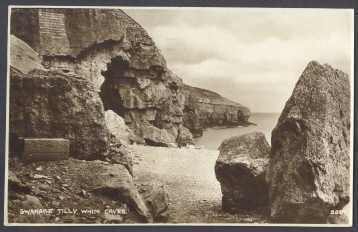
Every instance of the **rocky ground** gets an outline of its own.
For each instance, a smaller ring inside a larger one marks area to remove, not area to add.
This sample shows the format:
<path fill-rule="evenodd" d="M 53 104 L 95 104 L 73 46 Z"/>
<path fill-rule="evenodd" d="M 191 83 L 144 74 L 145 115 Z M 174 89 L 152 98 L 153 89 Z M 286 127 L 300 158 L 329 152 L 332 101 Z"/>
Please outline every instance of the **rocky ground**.
<path fill-rule="evenodd" d="M 16 223 L 83 223 L 87 224 L 96 223 L 146 223 L 145 218 L 136 212 L 135 207 L 122 196 L 118 197 L 115 192 L 109 191 L 108 186 L 127 186 L 123 182 L 132 177 L 124 166 L 119 164 L 112 164 L 102 161 L 83 161 L 71 158 L 67 160 L 60 161 L 36 162 L 29 163 L 17 158 L 11 158 L 9 164 L 9 222 Z M 143 198 L 146 199 L 147 190 L 146 183 L 160 182 L 168 194 L 169 202 L 167 211 L 159 218 L 155 219 L 153 223 L 266 223 L 267 211 L 263 209 L 252 211 L 244 211 L 238 214 L 230 214 L 221 210 L 221 192 L 219 182 L 215 179 L 214 167 L 219 151 L 190 148 L 169 148 L 132 145 L 127 148 L 134 154 L 133 165 L 134 182 Z M 52 208 L 56 211 L 49 214 L 36 215 L 28 216 L 25 211 L 34 208 L 48 209 Z M 126 213 L 118 215 L 105 214 L 105 210 L 126 209 Z M 130 200 L 136 197 L 129 189 Z M 110 178 L 103 178 L 107 173 L 111 173 Z"/>
<path fill-rule="evenodd" d="M 116 208 L 127 209 L 126 203 L 117 201 L 118 197 L 111 194 L 96 193 L 91 187 L 98 186 L 100 179 L 96 178 L 96 173 L 103 172 L 103 161 L 97 161 L 91 162 L 72 159 L 61 161 L 39 162 L 35 162 L 28 164 L 16 159 L 11 159 L 10 162 L 9 184 L 8 221 L 12 223 L 84 223 L 88 224 L 95 223 L 120 223 L 125 220 L 124 215 L 104 215 L 105 209 L 114 209 Z M 24 211 L 31 209 L 55 209 L 55 211 L 48 214 L 29 215 Z M 125 215 L 130 223 L 133 214 Z M 72 211 L 75 209 L 79 210 L 76 212 Z M 119 168 L 124 166 L 117 165 Z"/>
<path fill-rule="evenodd" d="M 267 212 L 264 208 L 254 211 L 243 211 L 237 214 L 230 214 L 221 210 L 221 196 L 220 183 L 215 179 L 214 166 L 219 152 L 215 150 L 211 150 L 188 148 L 168 148 L 144 146 L 135 145 L 129 148 L 136 152 L 134 164 L 135 181 L 142 182 L 148 181 L 154 179 L 166 185 L 166 189 L 169 195 L 169 214 L 168 223 L 263 223 L 267 222 Z"/>
<path fill-rule="evenodd" d="M 126 159 L 131 159 L 126 161 L 117 155 L 117 159 L 108 157 L 108 161 L 102 161 L 98 160 L 88 161 L 70 158 L 66 160 L 28 162 L 30 161 L 13 155 L 9 159 L 8 196 L 8 223 L 68 223 L 85 224 L 142 223 L 163 222 L 167 220 L 168 196 L 162 184 L 154 180 L 133 182 L 132 169 L 132 152 L 123 146 L 116 151 L 125 155 Z"/>

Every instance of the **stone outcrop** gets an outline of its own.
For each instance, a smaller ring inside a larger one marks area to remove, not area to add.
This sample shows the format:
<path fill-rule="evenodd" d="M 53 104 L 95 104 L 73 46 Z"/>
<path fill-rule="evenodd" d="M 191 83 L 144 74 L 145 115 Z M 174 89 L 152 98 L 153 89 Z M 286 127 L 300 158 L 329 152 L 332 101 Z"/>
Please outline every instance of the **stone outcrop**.
<path fill-rule="evenodd" d="M 275 128 L 272 132 L 272 153 L 266 177 L 269 185 L 271 216 L 274 221 L 300 223 L 325 223 L 331 210 L 341 210 L 350 200 L 350 155 L 350 116 L 351 112 L 350 105 L 350 85 L 348 75 L 328 65 L 321 65 L 313 60 L 307 66 L 300 77 L 291 96 L 287 102 Z"/>
<path fill-rule="evenodd" d="M 245 135 L 232 137 L 223 141 L 219 148 L 220 153 L 215 165 L 215 172 L 217 180 L 220 182 L 222 194 L 222 206 L 223 210 L 231 212 L 237 212 L 241 209 L 252 209 L 268 204 L 268 187 L 265 178 L 265 173 L 268 163 L 268 159 L 270 151 L 270 147 L 263 133 L 259 132 L 253 132 Z"/>
<path fill-rule="evenodd" d="M 178 139 L 182 141 L 178 132 L 183 125 L 183 112 L 185 98 L 182 92 L 182 80 L 167 68 L 165 60 L 145 30 L 137 23 L 121 10 L 117 9 L 13 9 L 11 16 L 11 33 L 28 43 L 42 58 L 42 63 L 45 68 L 62 72 L 68 74 L 75 74 L 85 78 L 94 85 L 95 89 L 100 93 L 106 110 L 112 110 L 124 118 L 125 122 L 134 133 L 145 138 L 160 137 L 156 135 L 166 135 L 163 140 L 154 143 L 165 145 L 176 143 Z"/>
<path fill-rule="evenodd" d="M 25 74 L 11 67 L 10 72 L 10 115 L 9 119 L 10 127 L 10 150 L 15 151 L 18 147 L 17 138 L 22 137 L 65 138 L 70 140 L 70 155 L 77 158 L 84 159 L 100 159 L 107 153 L 109 134 L 105 122 L 103 106 L 100 97 L 90 82 L 77 76 L 72 76 L 50 71 L 34 70 L 27 74 Z"/>
<path fill-rule="evenodd" d="M 227 99 L 216 93 L 211 91 L 186 85 L 184 87 L 185 100 L 184 117 L 184 124 L 192 133 L 194 137 L 199 137 L 203 134 L 203 129 L 215 126 L 245 126 L 249 124 L 248 118 L 250 117 L 250 110 L 246 107 L 240 104 Z"/>

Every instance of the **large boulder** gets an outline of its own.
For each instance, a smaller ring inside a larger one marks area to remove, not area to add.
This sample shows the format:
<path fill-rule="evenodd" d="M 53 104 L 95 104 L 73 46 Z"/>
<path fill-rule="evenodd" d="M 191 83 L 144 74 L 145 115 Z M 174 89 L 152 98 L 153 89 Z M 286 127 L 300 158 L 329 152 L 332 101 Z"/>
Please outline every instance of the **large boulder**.
<path fill-rule="evenodd" d="M 119 164 L 107 165 L 99 166 L 100 163 L 94 165 L 94 169 L 97 166 L 103 169 L 95 175 L 91 177 L 91 182 L 88 188 L 92 192 L 110 197 L 115 200 L 119 200 L 125 202 L 143 218 L 145 222 L 153 222 L 153 216 L 147 206 L 145 202 L 134 184 L 133 179 L 131 175 L 125 167 Z"/>
<path fill-rule="evenodd" d="M 350 132 L 351 128 L 350 117 L 351 113 L 350 104 L 350 85 L 348 75 L 328 65 L 321 65 L 314 61 L 308 64 L 299 79 L 290 98 L 287 102 L 275 128 L 272 132 L 272 148 L 271 157 L 267 174 L 269 185 L 271 216 L 274 221 L 300 223 L 326 223 L 327 218 L 332 210 L 341 210 L 350 200 L 350 162 L 352 154 L 350 148 Z"/>
<path fill-rule="evenodd" d="M 124 119 L 120 116 L 111 110 L 107 110 L 106 112 L 105 110 L 105 118 L 107 127 L 109 131 L 114 138 L 115 141 L 120 143 L 129 144 L 130 144 L 134 137 L 133 133 L 128 127 L 125 123 Z"/>
<path fill-rule="evenodd" d="M 217 180 L 220 182 L 222 194 L 222 208 L 227 211 L 232 212 L 236 212 L 242 209 L 251 209 L 268 204 L 268 187 L 265 181 L 265 171 L 268 161 L 270 147 L 265 138 L 264 134 L 260 132 L 253 132 L 244 135 L 232 137 L 223 141 L 219 148 L 220 153 L 215 165 L 215 172 Z"/>
<path fill-rule="evenodd" d="M 16 151 L 16 138 L 27 137 L 65 138 L 70 140 L 70 155 L 77 158 L 90 160 L 95 159 L 99 159 L 106 154 L 108 146 L 108 131 L 105 124 L 104 109 L 99 95 L 94 89 L 93 85 L 88 81 L 77 76 L 72 76 L 50 71 L 34 70 L 27 74 L 25 74 L 11 67 L 10 72 L 10 136 L 10 143 Z"/>

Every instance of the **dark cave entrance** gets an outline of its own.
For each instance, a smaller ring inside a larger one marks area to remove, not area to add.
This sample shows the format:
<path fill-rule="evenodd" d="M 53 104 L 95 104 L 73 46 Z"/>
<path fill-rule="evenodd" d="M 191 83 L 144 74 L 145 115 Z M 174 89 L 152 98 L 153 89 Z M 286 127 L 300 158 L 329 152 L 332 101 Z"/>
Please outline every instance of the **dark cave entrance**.
<path fill-rule="evenodd" d="M 123 101 L 119 92 L 120 91 L 120 87 L 126 85 L 130 84 L 131 80 L 132 79 L 128 78 L 129 62 L 120 56 L 115 56 L 117 57 L 112 58 L 110 62 L 107 65 L 107 70 L 100 72 L 104 77 L 104 81 L 101 86 L 100 91 L 100 95 L 105 111 L 110 110 L 114 111 L 116 113 L 121 116 L 125 115 L 124 114 Z"/>

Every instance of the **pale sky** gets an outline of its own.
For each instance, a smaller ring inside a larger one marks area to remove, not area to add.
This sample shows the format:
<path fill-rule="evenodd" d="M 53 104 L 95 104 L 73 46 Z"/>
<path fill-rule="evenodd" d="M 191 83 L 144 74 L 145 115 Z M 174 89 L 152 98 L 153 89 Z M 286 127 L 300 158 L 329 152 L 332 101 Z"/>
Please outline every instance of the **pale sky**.
<path fill-rule="evenodd" d="M 349 74 L 353 63 L 353 12 L 349 10 L 307 9 L 209 8 L 177 8 L 167 9 L 125 9 L 126 12 L 146 29 L 166 59 L 168 67 L 183 79 L 187 84 L 212 90 L 230 99 L 249 107 L 252 112 L 281 112 L 294 87 L 300 75 L 309 61 L 315 60 L 322 64 L 327 63 Z"/>

